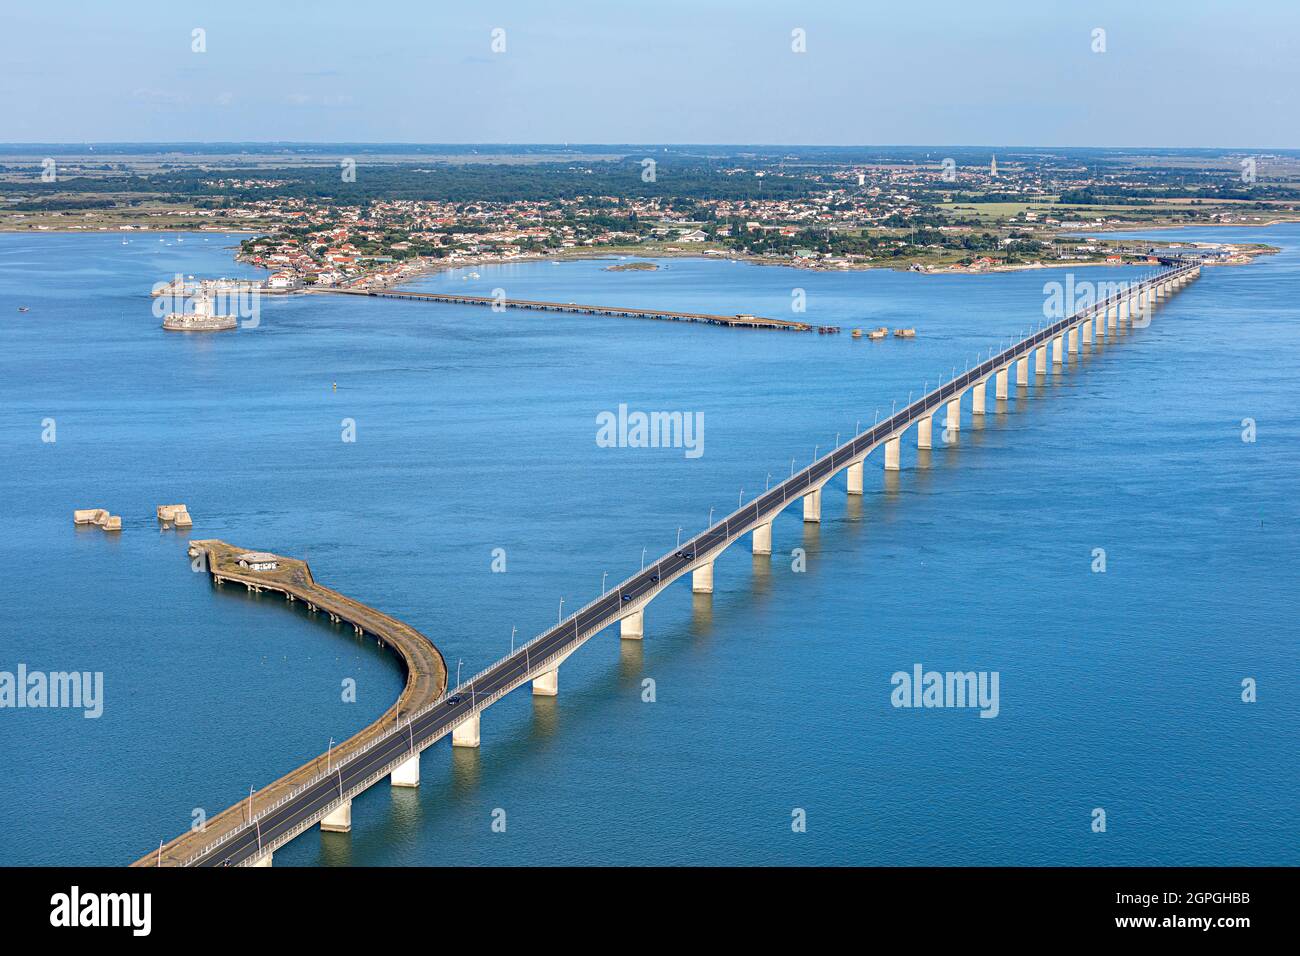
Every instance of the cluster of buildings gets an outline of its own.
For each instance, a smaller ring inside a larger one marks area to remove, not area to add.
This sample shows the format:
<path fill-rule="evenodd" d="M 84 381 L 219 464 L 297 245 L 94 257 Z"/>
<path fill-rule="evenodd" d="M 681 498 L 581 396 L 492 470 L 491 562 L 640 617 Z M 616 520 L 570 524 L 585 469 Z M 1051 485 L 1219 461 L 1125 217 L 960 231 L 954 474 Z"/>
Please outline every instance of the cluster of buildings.
<path fill-rule="evenodd" d="M 267 291 L 293 291 L 307 287 L 363 287 L 390 284 L 431 266 L 507 261 L 599 249 L 697 250 L 711 254 L 738 253 L 816 268 L 844 267 L 902 255 L 925 260 L 924 269 L 940 264 L 979 271 L 1031 252 L 1034 260 L 1073 259 L 1086 249 L 1039 249 L 1062 233 L 1121 224 L 1114 215 L 1064 219 L 1029 207 L 1071 190 L 1126 185 L 1111 175 L 1098 177 L 1095 171 L 1018 163 L 960 167 L 938 158 L 927 164 L 886 164 L 816 171 L 736 167 L 722 172 L 748 185 L 745 198 L 693 198 L 678 196 L 588 196 L 542 200 L 490 201 L 377 200 L 351 205 L 273 195 L 277 180 L 221 181 L 222 185 L 266 187 L 269 195 L 221 211 L 224 217 L 250 221 L 267 233 L 244 241 L 238 258 L 268 270 Z M 1024 207 L 991 217 L 970 200 L 980 194 Z M 781 186 L 786 177 L 801 183 L 797 192 Z"/>

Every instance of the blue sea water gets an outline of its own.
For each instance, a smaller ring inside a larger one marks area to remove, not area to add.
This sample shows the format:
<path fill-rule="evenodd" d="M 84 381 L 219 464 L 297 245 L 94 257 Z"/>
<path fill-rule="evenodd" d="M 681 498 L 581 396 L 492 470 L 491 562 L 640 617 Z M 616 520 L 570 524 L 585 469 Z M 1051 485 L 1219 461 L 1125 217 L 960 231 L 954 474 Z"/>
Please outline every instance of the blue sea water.
<path fill-rule="evenodd" d="M 1063 269 L 978 276 L 814 272 L 700 259 L 664 260 L 656 272 L 608 272 L 606 261 L 480 266 L 424 278 L 414 288 L 789 317 L 793 289 L 805 290 L 809 321 L 846 327 L 916 326 L 916 340 L 868 340 L 326 296 L 264 298 L 260 327 L 207 336 L 163 333 L 146 292 L 173 273 L 252 275 L 231 261 L 230 236 L 0 235 L 0 604 L 6 613 L 0 669 L 103 671 L 106 704 L 99 720 L 66 710 L 0 710 L 0 864 L 124 864 L 371 722 L 401 690 L 401 669 L 383 650 L 268 596 L 216 589 L 185 558 L 186 537 L 211 537 L 308 559 L 318 579 L 419 627 L 467 677 L 527 638 L 640 565 L 689 533 L 922 389 L 1042 320 L 1045 283 L 1064 280 Z M 649 606 L 644 643 L 602 633 L 562 666 L 557 699 L 514 693 L 484 714 L 481 750 L 429 749 L 416 792 L 377 786 L 355 801 L 351 834 L 306 834 L 276 853 L 276 864 L 1300 864 L 1297 626 L 1300 412 L 1297 408 L 1299 227 L 1183 231 L 1180 237 L 1272 242 L 1284 250 L 1246 267 L 1210 269 L 1138 328 L 974 420 L 967 403 L 959 438 L 924 455 L 905 442 L 902 473 L 887 476 L 873 454 L 861 500 L 846 497 L 843 475 L 825 489 L 821 526 L 805 525 L 796 505 L 777 521 L 770 560 L 736 545 L 718 560 L 711 598 L 679 584 Z M 923 668 L 999 673 L 999 713 L 891 707 L 891 674 Z M 704 413 L 704 451 L 598 447 L 596 415 L 618 409 Z M 120 536 L 73 528 L 72 509 L 103 506 L 124 518 Z M 182 500 L 195 516 L 191 535 L 158 530 L 154 507 Z M 1079 269 L 1075 281 L 1132 278 L 1143 269 Z M 1241 701 L 1245 678 L 1257 681 L 1258 702 Z M 356 680 L 358 702 L 343 703 L 341 683 Z"/>

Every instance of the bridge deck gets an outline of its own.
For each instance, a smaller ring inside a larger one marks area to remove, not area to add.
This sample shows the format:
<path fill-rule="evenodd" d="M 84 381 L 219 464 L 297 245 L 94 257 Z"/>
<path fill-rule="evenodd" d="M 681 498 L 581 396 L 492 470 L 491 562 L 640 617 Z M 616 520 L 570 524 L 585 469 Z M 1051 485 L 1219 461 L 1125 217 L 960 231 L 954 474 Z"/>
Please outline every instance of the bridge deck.
<path fill-rule="evenodd" d="M 256 817 L 255 824 L 241 827 L 219 843 L 206 845 L 192 864 L 213 866 L 226 860 L 247 865 L 307 829 L 346 800 L 361 792 L 416 752 L 425 749 L 511 691 L 554 668 L 588 639 L 646 604 L 672 582 L 713 559 L 743 535 L 772 520 L 790 504 L 825 484 L 832 476 L 923 419 L 933 416 L 944 404 L 1067 332 L 1098 316 L 1140 288 L 1196 274 L 1195 266 L 1179 266 L 1043 328 L 930 392 L 836 448 L 633 575 L 445 695 L 409 715 L 405 724 L 388 729 L 329 774 L 320 774 Z"/>
<path fill-rule="evenodd" d="M 240 549 L 220 540 L 191 540 L 191 555 L 204 555 L 215 585 L 233 581 L 259 590 L 279 592 L 316 608 L 319 613 L 332 615 L 372 636 L 396 652 L 406 668 L 406 685 L 396 701 L 381 717 L 349 739 L 271 783 L 253 796 L 253 817 L 260 816 L 305 783 L 320 776 L 329 764 L 345 763 L 398 724 L 398 720 L 437 700 L 446 691 L 447 673 L 442 655 L 427 637 L 407 624 L 317 583 L 305 561 L 277 556 L 279 568 L 270 572 L 241 569 L 236 560 L 247 549 Z M 181 865 L 201 849 L 235 831 L 248 820 L 249 802 L 247 798 L 208 820 L 203 833 L 187 832 L 162 847 L 162 865 Z M 133 864 L 137 866 L 158 865 L 159 855 L 156 849 Z"/>

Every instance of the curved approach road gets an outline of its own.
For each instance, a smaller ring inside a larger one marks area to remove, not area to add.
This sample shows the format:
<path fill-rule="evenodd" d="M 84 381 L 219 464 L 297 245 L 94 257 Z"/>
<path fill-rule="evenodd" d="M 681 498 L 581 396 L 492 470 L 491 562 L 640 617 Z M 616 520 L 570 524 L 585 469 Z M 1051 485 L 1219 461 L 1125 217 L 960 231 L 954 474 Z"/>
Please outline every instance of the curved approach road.
<path fill-rule="evenodd" d="M 1101 315 L 1123 297 L 1118 295 L 1052 324 L 929 393 L 834 450 L 632 576 L 514 652 L 423 709 L 333 770 L 298 789 L 255 819 L 185 862 L 191 865 L 238 865 L 252 863 L 319 821 L 324 816 L 512 690 L 550 670 L 592 636 L 640 608 L 677 578 L 708 562 L 739 537 L 772 520 L 785 507 L 915 423 L 934 414 L 952 398 L 1094 316 Z M 1199 265 L 1179 263 L 1129 291 L 1193 274 Z"/>

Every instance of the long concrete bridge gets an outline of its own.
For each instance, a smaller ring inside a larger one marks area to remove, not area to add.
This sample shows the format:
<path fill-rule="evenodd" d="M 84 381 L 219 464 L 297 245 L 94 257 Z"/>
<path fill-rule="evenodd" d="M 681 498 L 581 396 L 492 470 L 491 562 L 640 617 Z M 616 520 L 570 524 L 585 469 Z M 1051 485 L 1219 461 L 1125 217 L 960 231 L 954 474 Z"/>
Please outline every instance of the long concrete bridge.
<path fill-rule="evenodd" d="M 784 330 L 789 331 L 814 331 L 820 327 L 792 320 L 768 318 L 745 313 L 729 315 L 663 310 L 657 310 L 532 300 L 507 299 L 494 297 L 443 293 L 348 289 L 321 289 L 314 291 L 438 303 L 485 306 L 501 309 L 506 308 L 697 323 L 739 328 Z"/>
<path fill-rule="evenodd" d="M 1157 303 L 1200 275 L 1200 264 L 1175 262 L 1167 269 L 1043 328 L 926 394 L 825 455 L 615 586 L 516 650 L 419 710 L 236 828 L 223 833 L 182 862 L 188 865 L 270 865 L 273 851 L 318 822 L 323 829 L 349 829 L 351 800 L 390 774 L 393 783 L 418 781 L 418 754 L 448 735 L 454 747 L 479 747 L 482 713 L 511 691 L 530 683 L 534 695 L 553 696 L 558 693 L 558 670 L 565 660 L 592 637 L 617 623 L 623 640 L 640 640 L 644 636 L 646 607 L 668 586 L 689 573 L 694 592 L 712 593 L 715 559 L 744 536 L 751 535 L 754 554 L 771 554 L 774 518 L 798 501 L 805 522 L 820 522 L 822 489 L 834 476 L 847 471 L 847 494 L 862 495 L 864 460 L 883 446 L 885 471 L 899 471 L 900 445 L 906 433 L 914 428 L 919 449 L 931 448 L 934 419 L 942 413 L 942 428 L 960 429 L 962 404 L 969 394 L 972 415 L 985 415 L 990 384 L 997 399 L 1007 399 L 1013 370 L 1018 388 L 1029 388 L 1053 366 L 1068 366 L 1068 357 L 1133 324 L 1146 325 Z"/>

